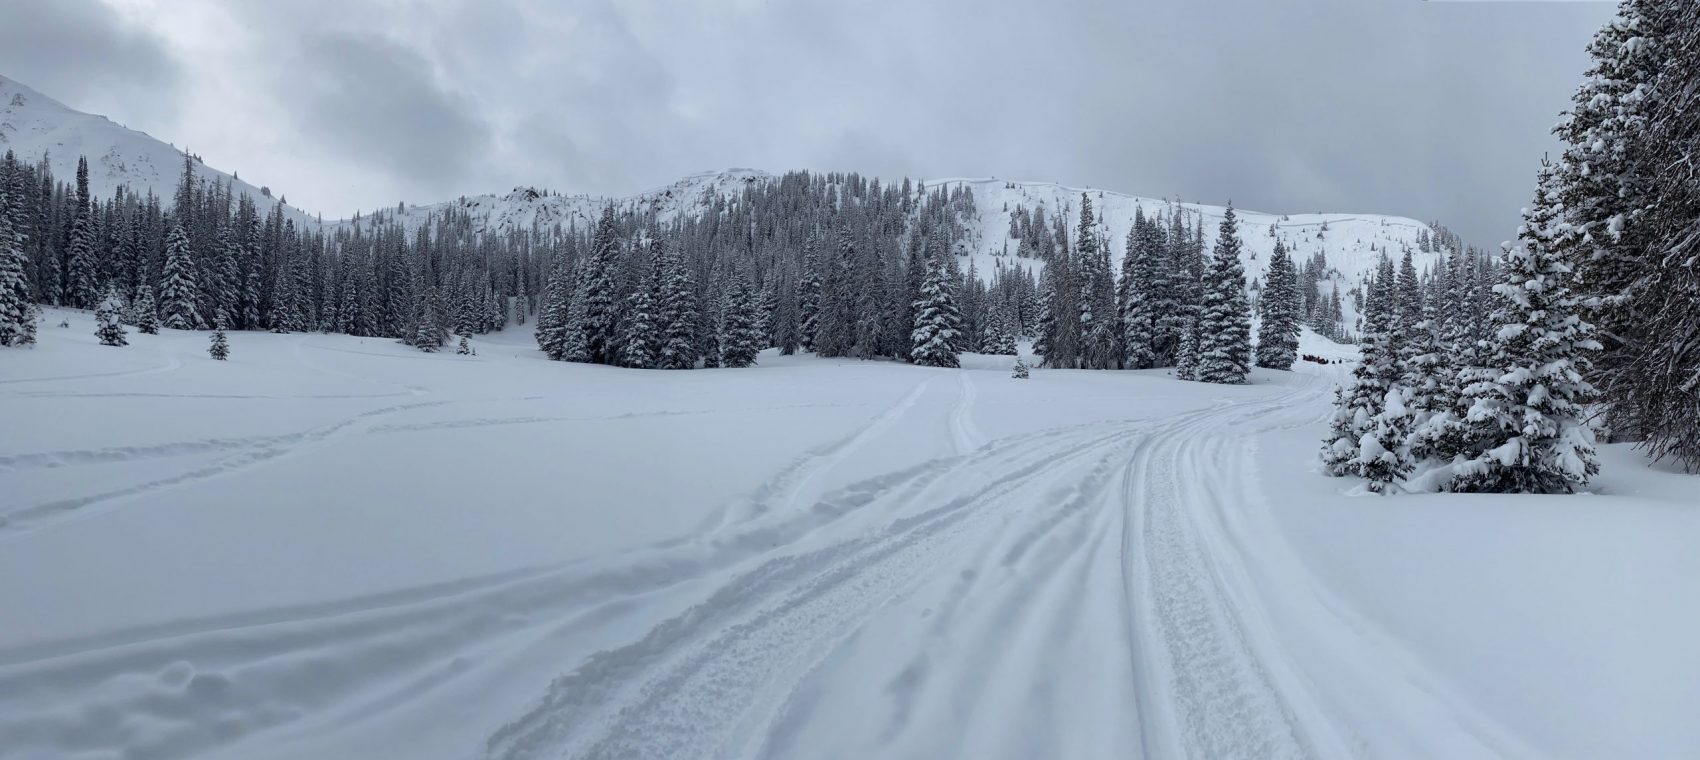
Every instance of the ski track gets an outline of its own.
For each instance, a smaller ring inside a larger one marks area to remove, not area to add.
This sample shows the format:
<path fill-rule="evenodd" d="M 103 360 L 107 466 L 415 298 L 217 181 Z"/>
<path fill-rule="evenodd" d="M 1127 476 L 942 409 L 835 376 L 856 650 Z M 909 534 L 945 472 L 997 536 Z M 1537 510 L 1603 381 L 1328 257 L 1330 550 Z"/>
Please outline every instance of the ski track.
<path fill-rule="evenodd" d="M 498 758 L 567 757 L 712 757 L 738 753 L 760 737 L 759 725 L 782 705 L 773 702 L 770 681 L 807 670 L 812 662 L 854 628 L 863 615 L 902 594 L 947 555 L 952 539 L 973 525 L 976 514 L 1011 505 L 1018 490 L 1009 487 L 1128 438 L 1121 431 L 1098 435 L 1076 432 L 1049 446 L 1033 440 L 1020 447 L 988 447 L 976 456 L 938 461 L 953 476 L 978 465 L 1013 464 L 983 487 L 892 522 L 885 531 L 795 555 L 778 556 L 733 580 L 707 601 L 656 627 L 643 639 L 624 648 L 601 653 L 553 684 L 539 706 L 491 736 L 490 755 Z M 899 488 L 890 493 L 900 507 L 915 497 Z M 1004 453 L 1021 455 L 1014 463 L 1004 461 Z M 933 477 L 946 485 L 958 477 Z"/>
<path fill-rule="evenodd" d="M 952 442 L 958 455 L 964 455 L 976 449 L 984 439 L 972 419 L 973 406 L 977 398 L 977 392 L 968 371 L 958 369 L 959 395 L 949 417 Z"/>
<path fill-rule="evenodd" d="M 956 454 L 817 494 L 823 477 L 898 425 L 935 382 L 930 378 L 841 439 L 810 451 L 726 508 L 715 530 L 623 554 L 339 601 L 167 624 L 0 652 L 0 732 L 20 747 L 54 747 L 67 752 L 126 751 L 126 758 L 183 758 L 237 742 L 253 733 L 379 713 L 449 683 L 500 641 L 595 629 L 608 615 L 660 590 L 708 580 L 697 601 L 633 641 L 569 663 L 528 710 L 489 734 L 487 758 L 796 757 L 811 725 L 833 722 L 815 709 L 835 678 L 854 679 L 858 638 L 871 619 L 922 604 L 931 616 L 889 687 L 894 709 L 879 721 L 873 747 L 894 756 L 1301 758 L 1336 754 L 1348 742 L 1318 718 L 1265 627 L 1247 619 L 1244 572 L 1206 519 L 1246 495 L 1231 483 L 1215 483 L 1247 448 L 1222 442 L 1319 391 L 1314 386 L 1146 422 L 1102 421 L 985 442 L 972 421 L 975 386 L 962 372 L 956 403 L 944 422 Z M 25 508 L 6 515 L 14 531 L 81 508 L 258 464 L 348 431 L 374 418 L 443 401 L 391 406 L 298 434 L 0 457 L 0 471 L 226 450 L 239 452 L 214 466 L 98 496 Z M 135 719 L 150 722 L 153 743 L 139 747 L 126 729 Z M 850 513 L 874 517 L 863 529 L 827 531 Z M 475 418 L 404 429 L 488 423 Z"/>
<path fill-rule="evenodd" d="M 74 463 L 85 464 L 126 460 L 141 457 L 176 456 L 185 454 L 230 451 L 232 455 L 206 466 L 104 492 L 14 507 L 0 506 L 0 539 L 39 527 L 44 523 L 89 513 L 90 508 L 137 495 L 220 476 L 262 464 L 324 442 L 369 419 L 425 407 L 444 405 L 449 401 L 424 401 L 370 410 L 335 423 L 292 434 L 241 439 L 222 439 L 138 447 L 120 447 L 102 450 L 16 455 L 0 458 L 0 471 L 30 466 L 47 467 Z"/>

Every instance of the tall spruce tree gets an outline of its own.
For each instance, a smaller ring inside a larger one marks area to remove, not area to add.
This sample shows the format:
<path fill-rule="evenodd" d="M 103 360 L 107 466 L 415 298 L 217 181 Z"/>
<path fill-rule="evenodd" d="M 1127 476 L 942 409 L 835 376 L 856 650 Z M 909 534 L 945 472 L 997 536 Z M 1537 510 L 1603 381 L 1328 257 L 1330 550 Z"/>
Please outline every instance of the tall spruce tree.
<path fill-rule="evenodd" d="M 662 342 L 658 350 L 658 365 L 666 369 L 693 369 L 700 357 L 695 340 L 699 315 L 697 300 L 689 272 L 678 252 L 670 247 L 661 252 L 662 278 L 659 288 L 659 326 Z"/>
<path fill-rule="evenodd" d="M 13 218 L 21 215 L 10 213 L 13 204 L 20 201 L 12 199 L 5 186 L 0 186 L 0 346 L 16 346 L 29 345 L 35 343 L 36 325 L 30 287 L 27 277 L 27 259 L 23 249 L 23 238 L 13 225 Z"/>
<path fill-rule="evenodd" d="M 759 353 L 765 340 L 761 330 L 760 305 L 746 275 L 741 273 L 731 276 L 729 288 L 726 293 L 719 326 L 720 365 L 729 368 L 744 368 L 755 364 Z"/>
<path fill-rule="evenodd" d="M 1161 228 L 1154 221 L 1145 217 L 1142 209 L 1136 209 L 1135 221 L 1129 232 L 1118 289 L 1118 312 L 1121 319 L 1123 355 L 1122 366 L 1133 369 L 1142 369 L 1156 366 L 1156 315 L 1154 311 L 1158 298 L 1156 290 L 1157 270 L 1161 264 L 1164 244 Z"/>
<path fill-rule="evenodd" d="M 1264 291 L 1259 302 L 1260 321 L 1256 351 L 1256 365 L 1263 368 L 1289 370 L 1297 360 L 1300 319 L 1299 283 L 1291 259 L 1283 243 L 1278 239 L 1269 260 Z"/>
<path fill-rule="evenodd" d="M 160 283 L 160 300 L 159 307 L 162 324 L 170 329 L 193 330 L 200 329 L 206 325 L 200 314 L 198 303 L 200 296 L 195 265 L 192 255 L 187 234 L 180 224 L 172 224 L 166 240 L 165 258 Z"/>
<path fill-rule="evenodd" d="M 1223 384 L 1245 383 L 1251 357 L 1250 330 L 1250 309 L 1245 290 L 1246 286 L 1244 271 L 1240 258 L 1242 243 L 1237 233 L 1235 211 L 1231 206 L 1225 212 L 1204 286 L 1197 332 L 1197 356 L 1194 376 L 1199 381 Z"/>
<path fill-rule="evenodd" d="M 948 266 L 942 255 L 934 254 L 927 262 L 926 273 L 919 296 L 914 305 L 915 312 L 909 357 L 914 363 L 925 366 L 946 367 L 959 367 L 960 363 L 955 344 L 960 328 L 961 319 L 955 302 L 954 289 Z"/>
<path fill-rule="evenodd" d="M 619 312 L 617 301 L 616 271 L 619 261 L 620 234 L 613 206 L 608 204 L 604 209 L 593 234 L 589 257 L 581 266 L 582 271 L 576 308 L 581 312 L 577 325 L 583 336 L 585 361 L 602 364 L 611 364 L 617 361 Z"/>
<path fill-rule="evenodd" d="M 1592 433 L 1582 407 L 1593 395 L 1593 387 L 1582 377 L 1588 366 L 1588 353 L 1599 349 L 1593 326 L 1582 317 L 1583 300 L 1572 291 L 1573 273 L 1554 242 L 1561 233 L 1559 217 L 1562 202 L 1550 168 L 1543 168 L 1535 203 L 1526 211 L 1517 242 L 1502 256 L 1502 282 L 1493 288 L 1501 304 L 1491 318 L 1495 326 L 1489 367 L 1469 373 L 1464 395 L 1469 400 L 1467 441 L 1447 488 L 1458 492 L 1569 493 L 1585 485 L 1598 470 Z"/>
<path fill-rule="evenodd" d="M 1360 360 L 1352 371 L 1350 380 L 1345 387 L 1336 390 L 1329 435 L 1325 438 L 1322 453 L 1324 471 L 1333 476 L 1362 475 L 1360 451 L 1362 439 L 1372 431 L 1377 417 L 1383 413 L 1387 397 L 1398 379 L 1398 368 L 1388 334 L 1392 328 L 1395 294 L 1395 273 L 1390 261 L 1383 256 L 1377 272 L 1368 289 L 1363 308 L 1363 324 L 1359 339 Z"/>

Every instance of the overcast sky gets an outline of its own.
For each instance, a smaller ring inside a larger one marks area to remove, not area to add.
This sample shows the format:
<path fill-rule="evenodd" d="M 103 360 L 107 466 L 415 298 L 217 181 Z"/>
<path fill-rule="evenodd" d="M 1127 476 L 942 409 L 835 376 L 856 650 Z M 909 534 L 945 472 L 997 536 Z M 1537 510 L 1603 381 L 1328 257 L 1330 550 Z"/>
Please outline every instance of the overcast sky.
<path fill-rule="evenodd" d="M 594 0 L 0 0 L 0 72 L 67 103 L 192 149 L 211 164 L 287 194 L 293 204 L 334 218 L 400 201 L 427 202 L 530 185 L 571 192 L 625 195 L 715 167 L 852 170 L 888 177 L 991 176 L 1055 182 L 1279 212 L 1348 211 L 1438 218 L 1476 243 L 1491 244 L 1510 236 L 1559 113 L 1586 67 L 1585 43 L 1614 9 L 1605 2 L 1424 2 L 1420 0 L 948 0 L 790 1 Z"/>

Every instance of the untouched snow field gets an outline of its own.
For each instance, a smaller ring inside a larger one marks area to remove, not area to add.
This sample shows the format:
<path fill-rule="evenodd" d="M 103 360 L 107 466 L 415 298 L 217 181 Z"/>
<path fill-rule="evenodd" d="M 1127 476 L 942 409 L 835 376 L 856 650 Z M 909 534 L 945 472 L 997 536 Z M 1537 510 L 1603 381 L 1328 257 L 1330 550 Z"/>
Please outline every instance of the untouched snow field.
<path fill-rule="evenodd" d="M 1006 358 L 967 355 L 963 371 L 764 354 L 756 369 L 666 373 L 545 362 L 523 329 L 475 340 L 479 356 L 427 355 L 377 338 L 232 333 L 230 362 L 208 360 L 205 333 L 132 334 L 125 350 L 97 346 L 88 313 L 50 311 L 36 348 L 0 354 L 0 758 L 907 758 L 1700 757 L 1700 508 L 1697 478 L 1650 469 L 1630 450 L 1608 446 L 1597 495 L 1570 497 L 1344 496 L 1354 483 L 1315 475 L 1312 460 L 1340 365 L 1258 373 L 1245 388 L 1176 382 L 1160 372 L 1036 371 L 1027 382 L 1010 379 Z M 1306 335 L 1305 352 L 1341 351 Z"/>

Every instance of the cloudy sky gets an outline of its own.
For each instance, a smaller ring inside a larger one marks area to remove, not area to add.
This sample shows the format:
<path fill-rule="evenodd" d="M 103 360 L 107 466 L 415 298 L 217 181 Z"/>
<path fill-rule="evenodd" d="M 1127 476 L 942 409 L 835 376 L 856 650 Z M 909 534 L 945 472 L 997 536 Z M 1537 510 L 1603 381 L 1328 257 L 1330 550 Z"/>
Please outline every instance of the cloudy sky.
<path fill-rule="evenodd" d="M 731 167 L 855 170 L 890 177 L 990 176 L 1049 181 L 1273 211 L 1379 212 L 1442 220 L 1478 244 L 1508 238 L 1554 124 L 1586 65 L 1584 44 L 1613 9 L 1605 2 L 1424 2 L 1420 0 L 873 0 L 849 2 L 802 0 L 0 0 L 0 72 L 65 102 L 194 150 L 211 164 L 286 193 L 295 205 L 333 217 L 404 201 L 427 202 L 528 184 L 571 192 L 625 194 L 660 185 L 692 171 Z"/>

